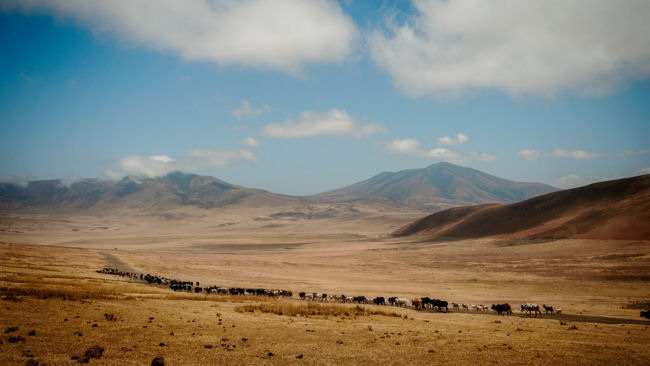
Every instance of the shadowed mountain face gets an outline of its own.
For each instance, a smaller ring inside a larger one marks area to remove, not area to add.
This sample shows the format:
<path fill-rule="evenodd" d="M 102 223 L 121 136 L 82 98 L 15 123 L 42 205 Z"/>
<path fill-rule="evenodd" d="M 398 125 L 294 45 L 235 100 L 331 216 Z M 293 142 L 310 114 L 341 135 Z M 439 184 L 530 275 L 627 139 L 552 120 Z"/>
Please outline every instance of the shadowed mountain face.
<path fill-rule="evenodd" d="M 516 202 L 539 195 L 555 191 L 558 189 L 547 185 L 535 183 L 520 183 L 499 178 L 474 169 L 457 166 L 449 163 L 437 163 L 426 168 L 382 173 L 364 181 L 342 188 L 315 195 L 315 199 L 341 202 L 362 200 L 396 202 L 427 211 L 434 211 L 453 206 L 482 203 L 509 202 Z"/>
<path fill-rule="evenodd" d="M 25 187 L 9 184 L 0 184 L 0 204 L 4 207 L 14 208 L 29 207 L 33 208 L 94 210 L 113 209 L 162 209 L 185 205 L 190 205 L 202 208 L 224 207 L 230 205 L 244 205 L 281 206 L 294 203 L 299 199 L 241 187 L 224 182 L 212 177 L 174 172 L 160 178 L 135 179 L 128 176 L 116 182 L 91 179 L 80 180 L 70 185 L 63 185 L 60 180 L 52 180 L 31 182 Z"/>
<path fill-rule="evenodd" d="M 650 174 L 631 178 L 603 182 L 568 190 L 548 194 L 513 204 L 495 204 L 453 208 L 427 216 L 397 230 L 393 235 L 403 236 L 416 234 L 434 238 L 450 237 L 463 238 L 493 237 L 539 239 L 575 238 L 596 239 L 650 239 Z"/>

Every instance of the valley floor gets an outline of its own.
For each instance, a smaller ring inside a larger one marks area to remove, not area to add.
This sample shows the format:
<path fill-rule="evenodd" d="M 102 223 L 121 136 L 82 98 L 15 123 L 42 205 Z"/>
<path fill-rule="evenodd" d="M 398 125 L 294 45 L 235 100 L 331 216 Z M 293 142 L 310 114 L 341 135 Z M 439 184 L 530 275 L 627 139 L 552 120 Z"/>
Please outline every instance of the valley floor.
<path fill-rule="evenodd" d="M 407 241 L 385 238 L 308 241 L 293 237 L 288 246 L 271 245 L 251 240 L 242 246 L 222 246 L 223 242 L 200 248 L 169 245 L 154 251 L 151 247 L 90 245 L 86 248 L 0 243 L 0 364 L 23 365 L 30 359 L 51 365 L 77 363 L 70 358 L 82 354 L 92 346 L 101 346 L 105 351 L 92 364 L 150 364 L 153 357 L 162 356 L 168 364 L 481 364 L 645 364 L 650 357 L 650 332 L 632 302 L 648 302 L 649 242 L 558 241 L 554 242 L 483 241 L 427 242 Z M 177 293 L 164 288 L 94 272 L 105 265 L 216 285 L 276 288 L 371 296 L 435 297 L 457 302 L 481 304 L 535 302 L 562 307 L 567 317 L 530 318 L 469 312 L 431 313 L 393 307 L 361 305 L 370 312 L 355 315 L 356 305 L 336 304 L 322 315 L 309 315 L 306 302 L 297 299 L 277 300 L 268 298 Z M 302 311 L 302 315 L 286 315 L 288 306 Z M 281 315 L 260 311 L 266 307 L 285 312 Z"/>

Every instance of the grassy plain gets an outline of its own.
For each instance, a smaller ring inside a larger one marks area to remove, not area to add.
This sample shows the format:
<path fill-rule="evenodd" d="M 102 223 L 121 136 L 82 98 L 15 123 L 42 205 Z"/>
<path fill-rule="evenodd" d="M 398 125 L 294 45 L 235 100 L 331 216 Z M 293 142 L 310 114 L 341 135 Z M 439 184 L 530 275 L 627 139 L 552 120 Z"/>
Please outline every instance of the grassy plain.
<path fill-rule="evenodd" d="M 168 364 L 513 364 L 645 364 L 650 357 L 650 334 L 633 303 L 650 301 L 650 241 L 558 240 L 554 241 L 488 240 L 427 241 L 387 237 L 395 219 L 365 221 L 268 219 L 245 219 L 234 214 L 231 218 L 200 216 L 181 224 L 143 218 L 62 217 L 59 221 L 44 217 L 8 217 L 0 236 L 0 316 L 0 364 L 21 365 L 31 358 L 50 365 L 72 364 L 70 357 L 96 344 L 106 349 L 96 364 L 149 364 L 154 356 L 163 356 Z M 567 317 L 530 318 L 471 312 L 430 313 L 398 308 L 363 305 L 363 311 L 355 310 L 357 305 L 329 304 L 314 315 L 303 301 L 174 293 L 168 290 L 93 271 L 108 266 L 222 286 L 262 287 L 337 294 L 374 296 L 433 297 L 459 303 L 476 304 L 536 302 L 562 308 Z M 25 340 L 10 344 L 9 337 L 22 336 Z M 107 320 L 103 314 L 114 314 L 116 321 Z M 16 326 L 20 329 L 7 334 L 3 330 Z"/>

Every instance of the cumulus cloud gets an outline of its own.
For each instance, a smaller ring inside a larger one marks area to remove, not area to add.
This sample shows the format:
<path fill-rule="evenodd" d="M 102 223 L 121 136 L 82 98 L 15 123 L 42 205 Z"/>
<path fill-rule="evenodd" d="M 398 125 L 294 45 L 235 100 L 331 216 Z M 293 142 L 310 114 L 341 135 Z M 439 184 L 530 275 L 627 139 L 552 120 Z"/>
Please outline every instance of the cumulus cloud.
<path fill-rule="evenodd" d="M 482 1 L 452 0 L 413 0 L 417 13 L 402 24 L 396 24 L 389 19 L 386 29 L 376 30 L 369 35 L 368 42 L 371 57 L 380 66 L 388 71 L 397 87 L 410 96 L 434 95 L 444 99 L 455 98 L 470 90 L 488 88 L 501 89 L 513 95 L 529 93 L 551 95 L 564 91 L 577 92 L 584 95 L 604 95 L 613 91 L 625 81 L 650 77 L 650 23 L 647 16 L 650 12 L 650 2 L 643 0 L 612 1 L 608 0 L 533 0 L 529 1 L 511 0 Z"/>
<path fill-rule="evenodd" d="M 240 141 L 240 142 L 243 146 L 252 147 L 258 147 L 259 145 L 259 141 L 251 137 L 247 137 Z"/>
<path fill-rule="evenodd" d="M 525 149 L 518 152 L 518 155 L 522 158 L 526 160 L 530 160 L 530 161 L 539 159 L 541 157 L 541 153 L 538 151 Z"/>
<path fill-rule="evenodd" d="M 253 108 L 248 100 L 242 100 L 240 107 L 232 111 L 232 114 L 235 118 L 240 119 L 247 117 L 251 117 L 261 115 L 270 112 L 271 109 L 269 105 L 265 105 L 259 109 Z"/>
<path fill-rule="evenodd" d="M 428 158 L 457 163 L 464 163 L 471 160 L 486 161 L 494 161 L 498 158 L 492 154 L 471 152 L 467 154 L 463 154 L 444 148 L 440 148 L 426 149 L 421 147 L 421 142 L 416 138 L 412 138 L 410 139 L 395 139 L 389 143 L 383 146 L 382 150 L 387 153 L 397 155 L 407 155 L 419 158 Z"/>
<path fill-rule="evenodd" d="M 0 176 L 0 184 L 10 184 L 17 185 L 23 188 L 27 187 L 29 184 L 29 182 L 35 180 L 31 175 L 27 174 L 18 174 L 20 175 L 4 176 Z"/>
<path fill-rule="evenodd" d="M 646 174 L 650 174 L 650 167 L 645 167 L 647 168 L 643 168 L 636 171 L 637 173 Z"/>
<path fill-rule="evenodd" d="M 275 138 L 300 138 L 318 136 L 353 136 L 357 138 L 361 138 L 386 131 L 383 127 L 374 123 L 361 124 L 355 119 L 350 116 L 346 111 L 337 109 L 332 109 L 325 113 L 318 113 L 310 111 L 306 111 L 302 112 L 297 120 L 290 120 L 280 123 L 270 123 L 263 127 L 262 132 L 266 135 Z"/>
<path fill-rule="evenodd" d="M 575 174 L 569 174 L 569 175 L 555 179 L 556 185 L 561 188 L 572 188 L 586 185 L 594 183 L 611 179 L 606 177 L 599 177 L 583 176 Z"/>
<path fill-rule="evenodd" d="M 56 0 L 0 0 L 2 10 L 9 11 L 32 12 L 51 15 L 60 19 L 70 19 L 100 34 L 109 33 L 133 43 L 157 50 L 176 53 L 186 60 L 213 62 L 217 64 L 231 64 L 278 69 L 293 73 L 299 72 L 303 64 L 315 62 L 340 62 L 350 54 L 357 34 L 356 26 L 350 17 L 344 14 L 337 2 L 332 0 L 192 0 L 183 1 L 169 0 Z"/>
<path fill-rule="evenodd" d="M 468 136 L 462 133 L 458 133 L 453 137 L 446 136 L 438 138 L 438 143 L 442 145 L 461 145 L 465 143 L 469 140 Z"/>
<path fill-rule="evenodd" d="M 110 170 L 106 170 L 106 175 L 115 179 L 125 176 L 146 177 L 156 177 L 165 175 L 174 171 L 189 172 L 196 172 L 223 167 L 237 163 L 257 161 L 257 157 L 252 152 L 244 150 L 233 150 L 235 151 L 223 150 L 198 149 L 189 151 L 184 155 L 176 160 L 166 155 L 142 156 L 136 155 L 123 157 L 109 163 Z"/>

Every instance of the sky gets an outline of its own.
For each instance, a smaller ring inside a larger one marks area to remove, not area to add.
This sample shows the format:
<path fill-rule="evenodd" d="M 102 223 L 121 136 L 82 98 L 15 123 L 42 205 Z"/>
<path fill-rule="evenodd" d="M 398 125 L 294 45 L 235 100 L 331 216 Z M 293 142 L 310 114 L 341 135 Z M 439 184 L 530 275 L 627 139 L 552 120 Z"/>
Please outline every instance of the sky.
<path fill-rule="evenodd" d="M 352 184 L 384 171 L 422 168 L 443 161 L 470 167 L 510 180 L 543 183 L 568 188 L 604 180 L 650 173 L 650 5 L 647 0 L 492 0 L 337 1 L 329 0 L 113 0 L 0 0 L 0 180 L 20 183 L 30 180 L 60 178 L 69 183 L 81 178 L 119 179 L 125 176 L 154 177 L 177 171 L 210 175 L 231 183 L 291 195 L 312 194 Z"/>

